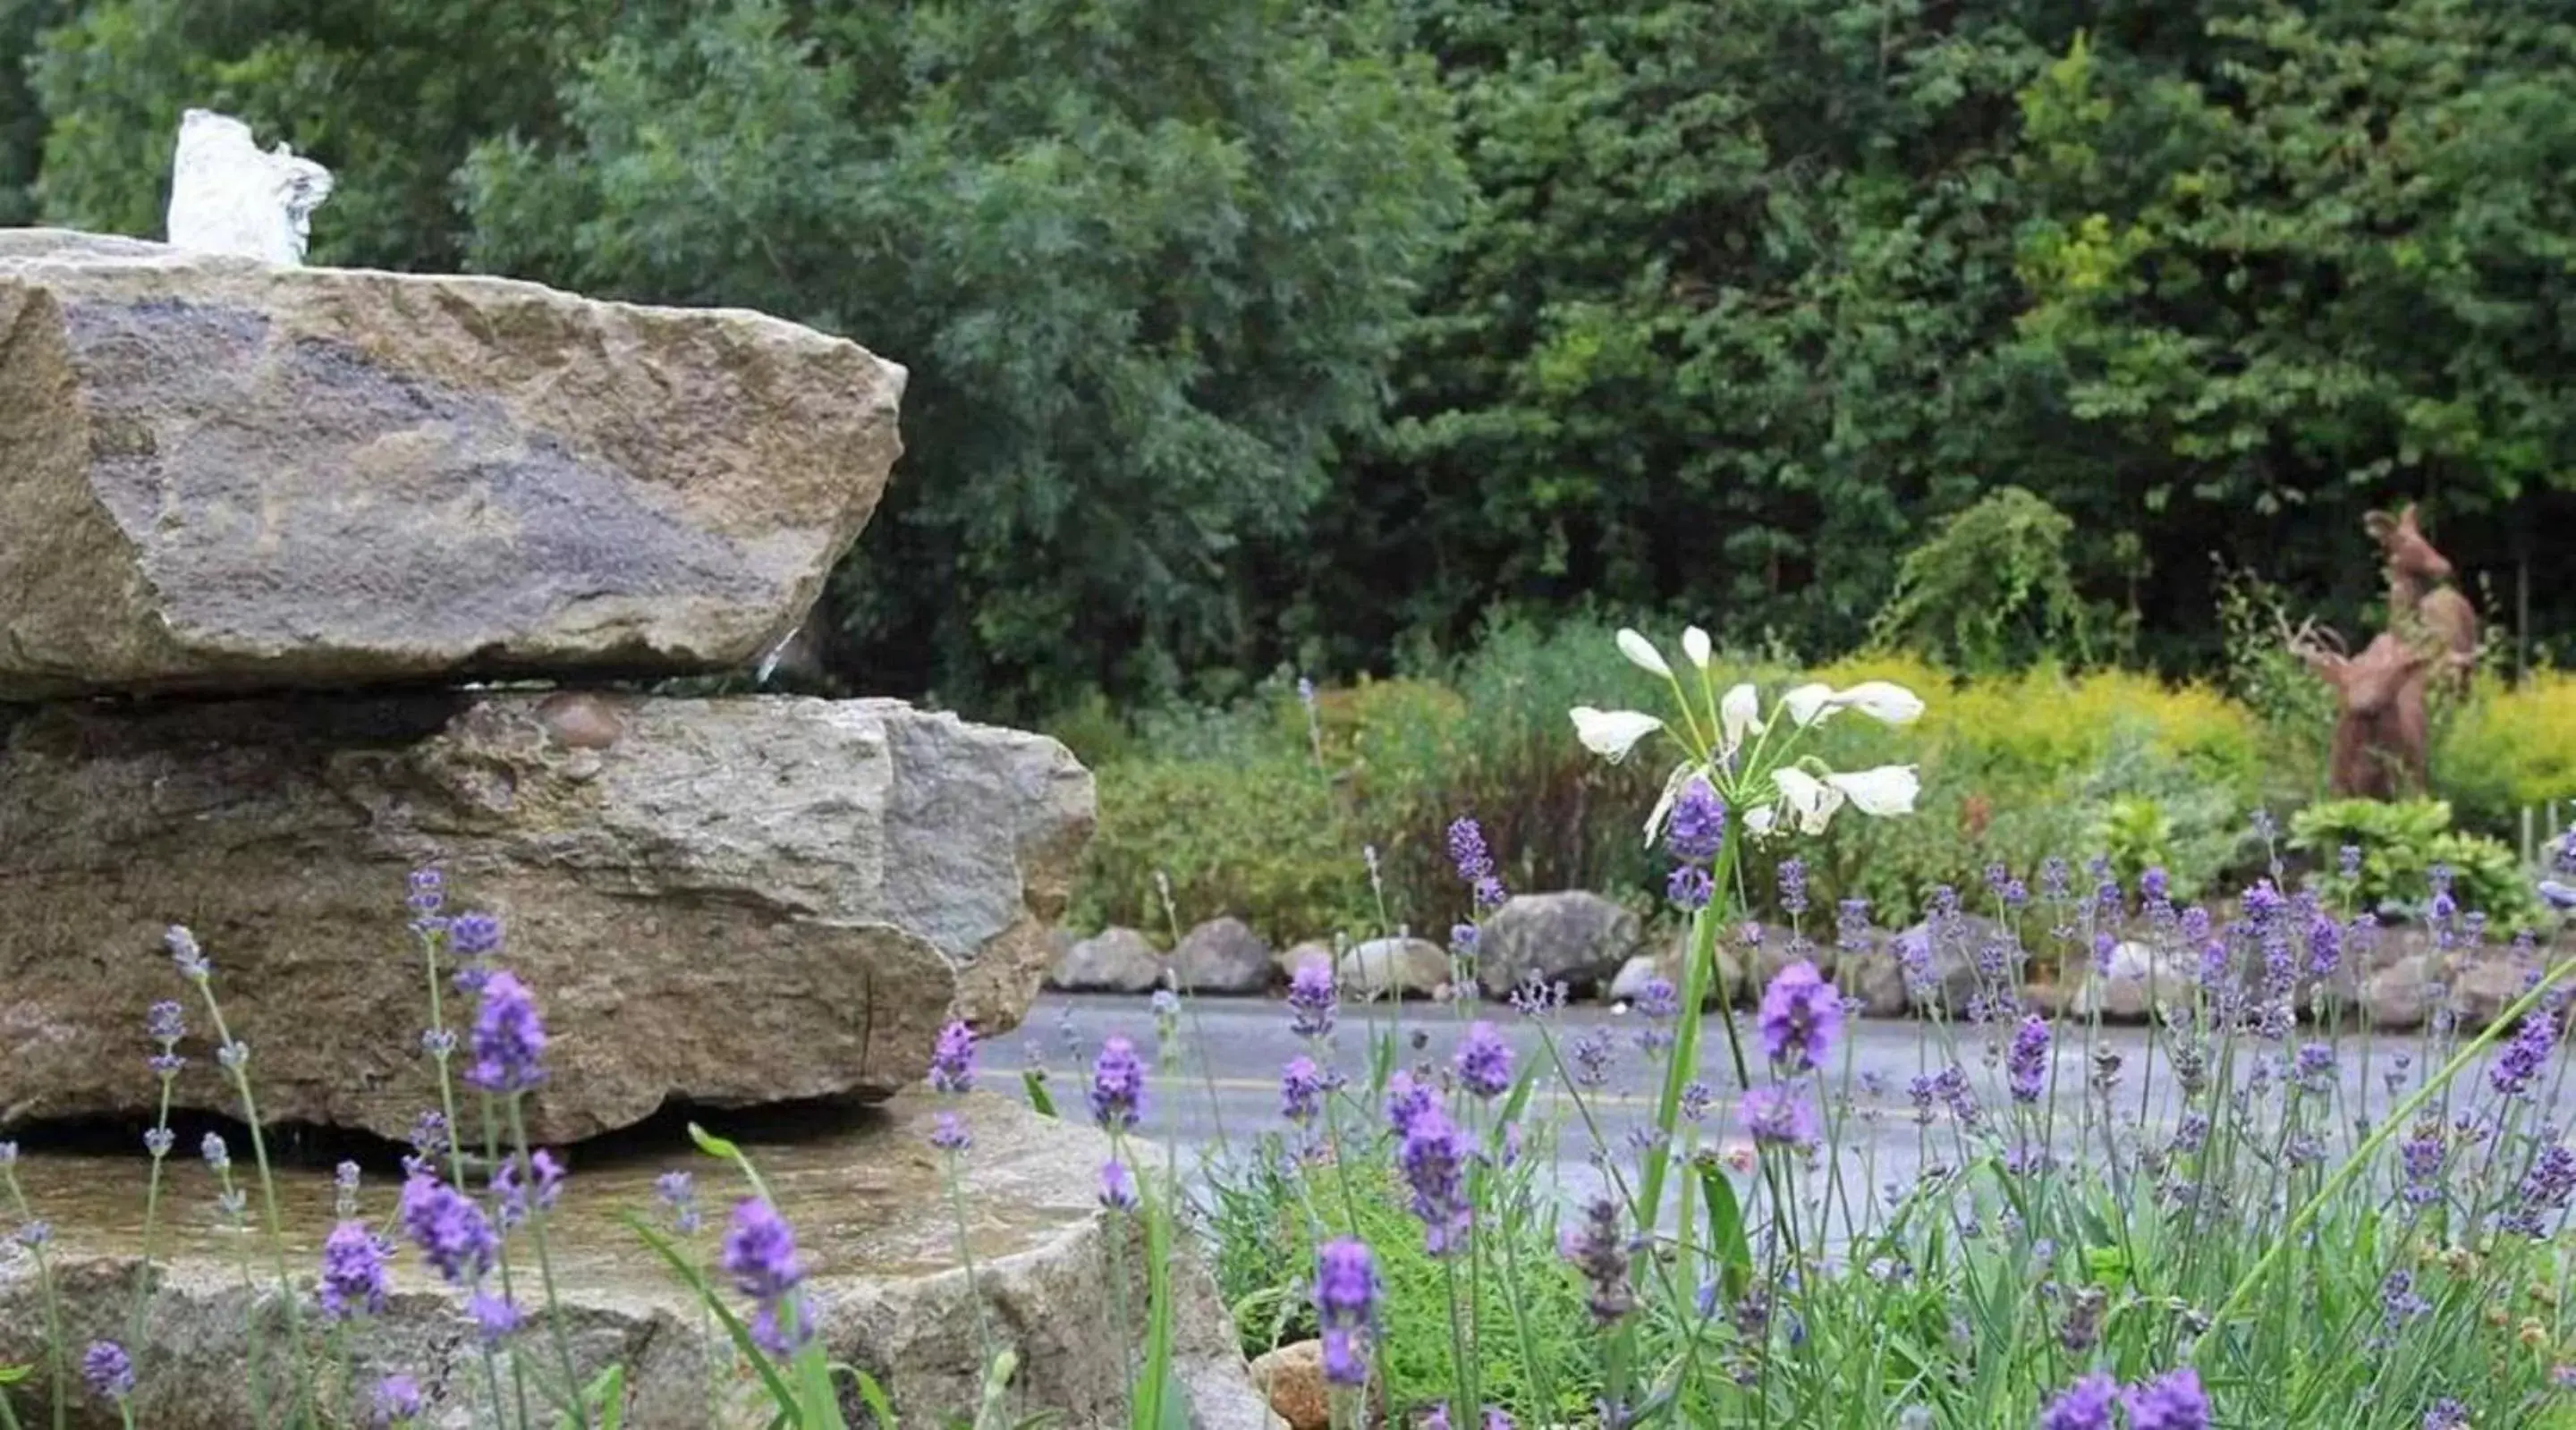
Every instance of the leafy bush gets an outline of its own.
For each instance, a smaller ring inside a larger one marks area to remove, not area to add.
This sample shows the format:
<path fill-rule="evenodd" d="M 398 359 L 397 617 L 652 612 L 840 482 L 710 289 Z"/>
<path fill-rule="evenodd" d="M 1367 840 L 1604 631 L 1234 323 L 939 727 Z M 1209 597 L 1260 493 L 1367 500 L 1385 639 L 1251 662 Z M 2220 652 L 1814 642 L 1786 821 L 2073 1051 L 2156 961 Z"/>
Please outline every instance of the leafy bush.
<path fill-rule="evenodd" d="M 1871 626 L 1877 640 L 1936 654 L 1956 669 L 1977 672 L 2016 668 L 2047 659 L 2085 660 L 2090 655 L 2091 615 L 2076 590 L 2065 548 L 2073 523 L 2044 500 L 2018 486 L 2002 486 L 1944 521 L 1931 537 L 1901 558 L 1893 591 Z"/>
<path fill-rule="evenodd" d="M 2514 851 L 2493 838 L 2452 830 L 2452 807 L 2439 799 L 2387 802 L 2357 799 L 2320 802 L 2292 817 L 2292 847 L 2314 854 L 2324 866 L 2319 881 L 2344 902 L 2368 910 L 2394 909 L 2419 916 L 2431 899 L 2432 870 L 2442 866 L 2451 872 L 2451 893 L 2463 911 L 2481 913 L 2508 930 L 2538 926 L 2542 912 L 2528 876 Z M 2340 851 L 2347 846 L 2361 851 L 2360 869 L 2349 879 L 2340 870 Z"/>
<path fill-rule="evenodd" d="M 2518 830 L 2521 809 L 2576 800 L 2576 674 L 2544 670 L 2512 688 L 2484 676 L 2441 728 L 2430 755 L 2433 786 L 2453 802 L 2463 824 L 2482 831 L 2510 836 Z"/>
<path fill-rule="evenodd" d="M 1160 930 L 1167 921 L 1156 876 L 1168 879 L 1174 906 L 1183 922 L 1226 914 L 1240 916 L 1275 941 L 1290 941 L 1336 930 L 1374 927 L 1375 916 L 1357 828 L 1331 783 L 1312 764 L 1295 755 L 1272 754 L 1246 760 L 1200 758 L 1123 760 L 1097 770 L 1099 818 L 1069 919 L 1087 929 L 1113 924 Z"/>

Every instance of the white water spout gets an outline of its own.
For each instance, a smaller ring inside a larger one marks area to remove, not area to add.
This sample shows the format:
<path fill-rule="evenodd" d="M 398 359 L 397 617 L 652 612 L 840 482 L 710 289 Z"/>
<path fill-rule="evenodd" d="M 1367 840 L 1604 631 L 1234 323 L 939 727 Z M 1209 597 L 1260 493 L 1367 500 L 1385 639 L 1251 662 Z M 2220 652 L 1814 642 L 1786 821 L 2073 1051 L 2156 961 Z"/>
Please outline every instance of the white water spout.
<path fill-rule="evenodd" d="M 248 257 L 279 265 L 300 265 L 309 242 L 309 217 L 331 194 L 334 180 L 329 170 L 309 159 L 298 157 L 281 141 L 272 152 L 259 151 L 246 122 L 207 110 L 191 109 L 184 114 L 177 143 L 167 233 L 170 245 L 199 252 Z"/>

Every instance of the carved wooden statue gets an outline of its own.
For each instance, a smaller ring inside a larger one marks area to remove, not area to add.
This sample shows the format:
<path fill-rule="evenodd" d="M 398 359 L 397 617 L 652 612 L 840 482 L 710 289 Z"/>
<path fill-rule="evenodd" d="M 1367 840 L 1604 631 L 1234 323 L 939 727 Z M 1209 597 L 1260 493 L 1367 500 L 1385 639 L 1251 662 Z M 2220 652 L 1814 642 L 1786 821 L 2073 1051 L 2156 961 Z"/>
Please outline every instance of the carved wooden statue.
<path fill-rule="evenodd" d="M 2449 682 L 2464 683 L 2475 666 L 2479 632 L 2479 621 L 2470 600 L 2450 582 L 2453 565 L 2425 539 L 2418 524 L 2416 507 L 2410 503 L 2394 517 L 2376 510 L 2364 515 L 2365 528 L 2385 552 L 2392 630 L 2411 643 L 2432 642 L 2443 655 L 2443 678 Z"/>
<path fill-rule="evenodd" d="M 2440 650 L 2382 631 L 2359 656 L 2345 656 L 2331 640 L 2309 630 L 2292 637 L 2292 648 L 2337 692 L 2338 718 L 2332 738 L 2329 787 L 2333 797 L 2391 799 L 2421 794 L 2427 783 L 2427 688 L 2436 662 L 2446 659 Z"/>

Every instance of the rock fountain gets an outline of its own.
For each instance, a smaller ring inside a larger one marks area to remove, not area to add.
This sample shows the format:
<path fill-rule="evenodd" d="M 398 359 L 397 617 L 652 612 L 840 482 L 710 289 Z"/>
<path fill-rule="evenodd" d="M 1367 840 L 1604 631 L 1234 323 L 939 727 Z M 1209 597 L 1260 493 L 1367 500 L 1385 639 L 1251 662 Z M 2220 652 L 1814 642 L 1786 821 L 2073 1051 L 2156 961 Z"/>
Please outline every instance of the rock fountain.
<path fill-rule="evenodd" d="M 999 1032 L 1025 1015 L 1093 815 L 1090 776 L 1054 741 L 886 701 L 646 694 L 642 681 L 746 669 L 791 635 L 876 505 L 896 458 L 904 370 L 850 342 L 757 314 L 598 303 L 520 281 L 296 267 L 304 215 L 330 185 L 310 162 L 249 151 L 246 130 L 213 161 L 281 184 L 285 230 L 180 186 L 171 224 L 194 212 L 214 238 L 175 246 L 57 231 L 0 232 L 0 940 L 0 1124 L 26 1140 L 17 1172 L 44 1219 L 72 1342 L 120 1335 L 138 1361 L 137 1424 L 186 1430 L 254 1424 L 242 1371 L 250 1327 L 281 1328 L 277 1285 L 244 1280 L 200 1167 L 172 1156 L 149 1284 L 139 1279 L 145 1155 L 43 1149 L 47 1128 L 149 1127 L 160 1089 L 143 1064 L 146 1005 L 183 994 L 161 945 L 166 924 L 188 925 L 214 962 L 233 1036 L 249 1047 L 262 1122 L 375 1153 L 362 1216 L 391 1212 L 394 1144 L 436 1098 L 422 1044 L 424 974 L 402 904 L 411 870 L 439 870 L 450 902 L 500 919 L 506 967 L 537 992 L 552 1036 L 528 1131 L 574 1166 L 555 1232 L 573 1353 L 583 1366 L 626 1365 L 630 1426 L 765 1424 L 694 1305 L 613 1213 L 646 1204 L 655 1173 L 693 1160 L 668 1112 L 730 1110 L 808 1244 L 818 1333 L 925 1425 L 974 1403 L 978 1320 L 1003 1327 L 1019 1357 L 1014 1402 L 1079 1427 L 1118 1419 L 1127 1376 L 1094 1191 L 1105 1142 L 996 1098 L 967 1099 L 974 1287 L 956 1266 L 919 1081 L 948 1018 Z M 434 1425 L 484 1424 L 463 1308 L 436 1275 L 398 1257 L 393 1300 L 351 1340 L 359 1365 L 418 1378 Z M 1204 1271 L 1181 1273 L 1183 1380 L 1199 1425 L 1267 1424 Z M 282 1171 L 284 1239 L 304 1297 L 335 1198 L 327 1171 Z M 180 1147 L 241 1110 L 200 1037 L 170 1090 Z M 28 1256 L 0 1251 L 0 1365 L 36 1362 L 42 1325 Z"/>

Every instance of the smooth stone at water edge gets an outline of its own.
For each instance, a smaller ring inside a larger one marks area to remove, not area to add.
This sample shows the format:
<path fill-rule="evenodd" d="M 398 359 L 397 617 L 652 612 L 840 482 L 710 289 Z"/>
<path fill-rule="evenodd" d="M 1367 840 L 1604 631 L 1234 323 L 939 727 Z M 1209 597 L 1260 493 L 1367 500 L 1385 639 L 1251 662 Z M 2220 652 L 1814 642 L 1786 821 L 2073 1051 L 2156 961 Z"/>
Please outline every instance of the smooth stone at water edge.
<path fill-rule="evenodd" d="M 1437 945 L 1415 938 L 1379 938 L 1356 945 L 1340 958 L 1336 977 L 1343 997 L 1370 1000 L 1386 997 L 1434 998 L 1450 985 L 1453 971 L 1449 955 Z"/>
<path fill-rule="evenodd" d="M 2197 993 L 2197 968 L 2191 960 L 2144 943 L 2125 940 L 2115 945 L 2101 969 L 2086 968 L 2064 1011 L 2071 1017 L 2088 1018 L 2098 1013 L 2106 1022 L 2152 1022 L 2159 1007 L 2170 1005 L 2189 1007 Z"/>
<path fill-rule="evenodd" d="M 1648 981 L 1659 977 L 1672 984 L 1677 991 L 1682 985 L 1690 935 L 1687 926 L 1677 933 L 1663 954 L 1638 953 L 1625 961 L 1610 981 L 1603 996 L 1605 1003 L 1632 1004 L 1641 996 Z M 1748 989 L 1736 950 L 1721 943 L 1715 952 L 1723 981 L 1713 978 L 1706 992 L 1705 1007 L 1712 1008 L 1719 1006 L 1724 990 L 1732 989 L 1739 1003 L 1746 1001 Z"/>
<path fill-rule="evenodd" d="M 2431 978 L 2431 960 L 2426 954 L 2419 952 L 2404 955 L 2394 962 L 2371 973 L 2362 985 L 2362 1003 L 2372 1026 L 2380 1030 L 2402 1031 L 2420 1028 L 2428 1018 L 2435 991 L 2428 986 Z"/>
<path fill-rule="evenodd" d="M 1126 1361 L 1143 1334 L 1103 1308 L 1145 1305 L 1141 1234 L 1128 1229 L 1124 1296 L 1111 1293 L 1096 1176 L 1111 1149 L 1104 1135 L 987 1095 L 949 1102 L 914 1092 L 781 1141 L 781 1129 L 717 1127 L 740 1136 L 796 1234 L 813 1324 L 833 1359 L 868 1372 L 887 1389 L 906 1425 L 937 1425 L 975 1410 L 980 1362 L 978 1314 L 1020 1357 L 1006 1401 L 1006 1424 L 1045 1410 L 1070 1430 L 1125 1427 Z M 642 1430 L 764 1426 L 757 1383 L 719 1347 L 723 1333 L 623 1222 L 629 1211 L 667 1228 L 669 1214 L 654 1203 L 653 1177 L 674 1167 L 694 1172 L 706 1225 L 690 1248 L 699 1265 L 710 1263 L 742 1183 L 723 1165 L 686 1152 L 572 1158 L 572 1175 L 546 1229 L 572 1354 L 583 1380 L 612 1360 L 627 1366 L 627 1426 Z M 232 1247 L 205 1195 L 164 1191 L 152 1295 L 132 1351 L 139 1370 L 135 1422 L 159 1430 L 234 1430 L 254 1423 L 245 1376 L 252 1311 Z M 38 1214 L 48 1220 L 72 1344 L 126 1333 L 139 1247 L 144 1159 L 28 1153 L 18 1167 Z M 362 1385 L 390 1372 L 414 1376 L 430 1399 L 426 1427 L 478 1426 L 483 1369 L 461 1300 L 407 1244 L 392 1260 L 394 1292 L 383 1314 L 352 1323 L 352 1348 Z M 1275 1424 L 1254 1385 L 1212 1278 L 1185 1240 L 1175 1267 L 1177 1374 L 1198 1430 L 1266 1430 Z M 313 1329 L 312 1277 L 334 1202 L 330 1174 L 316 1167 L 285 1174 L 280 1190 L 288 1260 Z M 13 1247 L 0 1251 L 0 1364 L 40 1364 L 41 1313 L 31 1260 Z M 955 1225 L 929 1135 L 936 1112 L 954 1108 L 971 1131 L 965 1199 L 975 1296 L 958 1266 Z M 359 1197 L 362 1217 L 381 1220 L 393 1209 L 398 1168 L 373 1167 Z M 522 1232 L 511 1240 L 524 1311 L 534 1312 L 533 1253 Z M 114 1427 L 103 1401 L 76 1395 L 82 1430 Z M 273 1355 L 283 1328 L 282 1309 L 264 1292 L 263 1336 Z M 554 1355 L 541 1325 L 529 1326 L 518 1342 L 531 1358 Z M 21 1392 L 20 1423 L 35 1425 L 34 1400 Z"/>
<path fill-rule="evenodd" d="M 0 757 L 0 1119 L 150 1115 L 155 1090 L 140 1061 L 146 1007 L 187 993 L 160 944 L 166 923 L 187 923 L 206 949 L 232 1033 L 252 1049 L 251 1073 L 263 1117 L 403 1135 L 435 1095 L 420 1045 L 427 1000 L 403 905 L 407 870 L 432 863 L 445 870 L 451 911 L 486 909 L 504 921 L 504 962 L 535 994 L 547 1027 L 546 1082 L 529 1101 L 532 1137 L 568 1141 L 641 1121 L 670 1099 L 728 1107 L 834 1095 L 884 1097 L 923 1076 L 938 1028 L 953 1014 L 996 1034 L 1022 1019 L 1051 959 L 1050 925 L 1062 912 L 1093 818 L 1092 779 L 1056 741 L 890 703 L 759 696 L 715 700 L 450 692 L 389 697 L 47 707 L 8 728 Z M 177 1106 L 232 1111 L 193 998 Z M 451 995 L 446 1016 L 459 1027 L 472 1010 Z"/>
<path fill-rule="evenodd" d="M 1160 954 L 1140 931 L 1114 926 L 1074 944 L 1060 955 L 1050 978 L 1050 987 L 1069 992 L 1136 994 L 1151 990 L 1163 979 L 1164 965 Z"/>
<path fill-rule="evenodd" d="M 2502 1010 L 2527 992 L 2540 965 L 2536 956 L 2526 960 L 2507 947 L 2471 944 L 2453 951 L 2445 977 L 2448 999 L 2463 1033 L 2475 1032 L 2495 1020 Z"/>
<path fill-rule="evenodd" d="M 1503 998 L 1524 981 L 1565 982 L 1578 997 L 1612 976 L 1643 943 L 1638 915 L 1606 897 L 1584 891 L 1515 895 L 1483 924 L 1476 953 L 1480 980 L 1489 996 Z"/>
<path fill-rule="evenodd" d="M 0 700 L 40 700 L 85 693 L 235 693 L 574 673 L 677 674 L 746 668 L 795 628 L 876 507 L 900 450 L 896 414 L 906 371 L 848 341 L 745 310 L 681 310 L 601 302 L 505 279 L 276 266 L 126 239 L 21 229 L 0 235 L 0 589 L 9 602 L 0 648 Z"/>
<path fill-rule="evenodd" d="M 1174 949 L 1171 960 L 1176 983 L 1187 992 L 1223 995 L 1254 995 L 1268 990 L 1273 972 L 1272 949 L 1260 935 L 1239 919 L 1225 917 L 1204 922 L 1189 930 Z"/>

